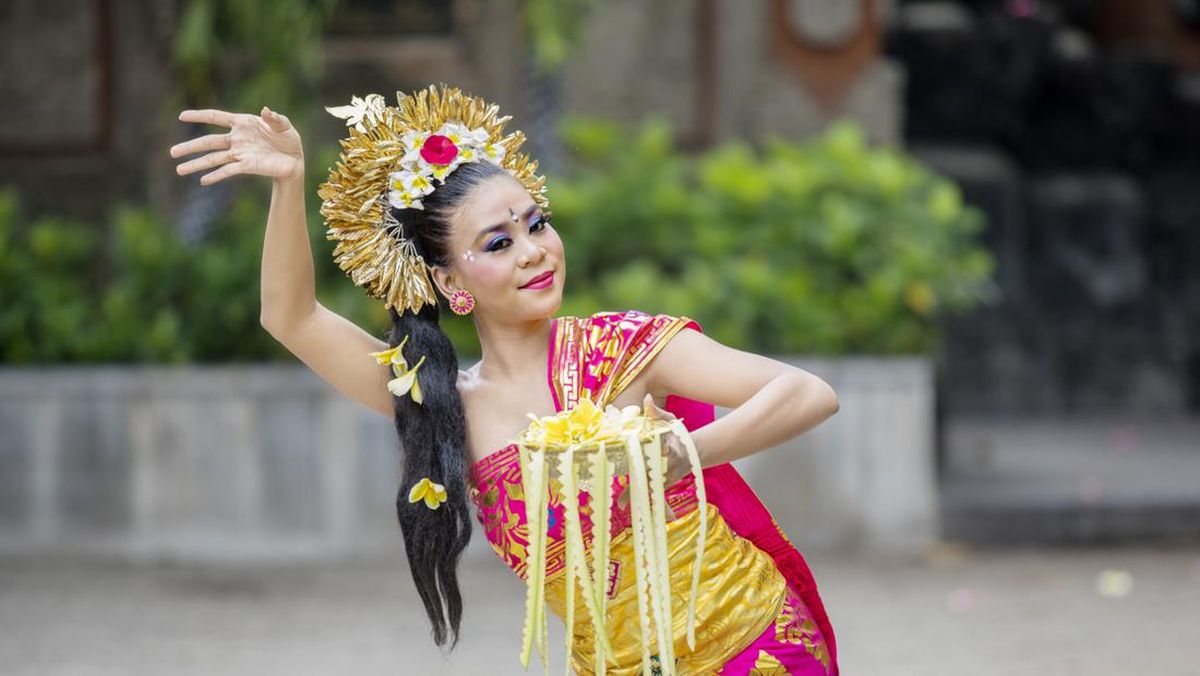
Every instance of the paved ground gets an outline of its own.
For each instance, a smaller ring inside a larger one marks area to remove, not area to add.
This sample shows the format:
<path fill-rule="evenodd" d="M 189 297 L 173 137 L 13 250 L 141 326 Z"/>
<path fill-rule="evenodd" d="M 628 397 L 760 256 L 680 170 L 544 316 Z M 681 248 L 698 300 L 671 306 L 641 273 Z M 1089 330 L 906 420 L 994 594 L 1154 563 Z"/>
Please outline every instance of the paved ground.
<path fill-rule="evenodd" d="M 462 644 L 444 661 L 428 640 L 422 612 L 403 564 L 392 567 L 378 562 L 245 568 L 141 566 L 38 559 L 0 561 L 0 672 L 13 675 L 176 674 L 522 674 L 517 656 L 523 588 L 497 560 L 471 563 L 463 572 L 468 604 Z M 975 552 L 945 547 L 918 563 L 896 564 L 830 558 L 811 560 L 839 636 L 845 675 L 869 675 L 1132 674 L 1200 674 L 1200 544 L 1169 547 Z M 551 665 L 560 674 L 562 648 L 556 644 Z M 563 635 L 552 619 L 551 636 L 556 642 Z M 1099 580 L 1111 595 L 1098 591 Z"/>

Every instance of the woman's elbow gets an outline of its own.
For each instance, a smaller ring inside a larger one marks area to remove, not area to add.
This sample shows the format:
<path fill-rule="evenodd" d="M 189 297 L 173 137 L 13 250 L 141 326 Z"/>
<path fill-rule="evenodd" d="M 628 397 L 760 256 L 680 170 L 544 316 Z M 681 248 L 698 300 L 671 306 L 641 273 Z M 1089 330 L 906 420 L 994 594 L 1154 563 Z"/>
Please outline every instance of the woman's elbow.
<path fill-rule="evenodd" d="M 825 381 L 816 375 L 808 374 L 808 381 L 807 386 L 812 400 L 816 402 L 816 407 L 822 414 L 822 419 L 827 419 L 837 413 L 840 407 L 836 391 Z"/>
<path fill-rule="evenodd" d="M 837 394 L 833 388 L 823 381 L 822 382 L 824 393 L 824 398 L 826 405 L 827 417 L 831 417 L 839 411 L 840 407 Z"/>

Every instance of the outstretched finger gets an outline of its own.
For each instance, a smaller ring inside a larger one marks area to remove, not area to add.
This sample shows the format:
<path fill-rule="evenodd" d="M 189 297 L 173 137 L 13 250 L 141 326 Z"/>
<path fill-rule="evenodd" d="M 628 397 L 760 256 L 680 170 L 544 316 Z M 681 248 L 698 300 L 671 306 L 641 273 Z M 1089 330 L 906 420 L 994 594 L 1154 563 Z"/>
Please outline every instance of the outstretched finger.
<path fill-rule="evenodd" d="M 230 134 L 211 134 L 199 138 L 177 144 L 170 148 L 170 153 L 171 157 L 178 157 L 206 150 L 220 150 L 229 149 L 231 144 Z"/>
<path fill-rule="evenodd" d="M 228 151 L 218 151 L 190 161 L 178 165 L 177 172 L 181 176 L 216 167 L 229 163 L 233 160 L 232 154 Z"/>
<path fill-rule="evenodd" d="M 235 117 L 234 113 L 213 109 L 209 109 L 193 110 L 189 109 L 181 112 L 178 119 L 184 122 L 191 122 L 218 125 L 232 127 Z"/>
<path fill-rule="evenodd" d="M 200 184 L 205 186 L 214 184 L 229 177 L 242 173 L 243 166 L 243 162 L 239 161 L 223 165 L 214 171 L 204 175 L 200 179 Z"/>
<path fill-rule="evenodd" d="M 290 122 L 286 116 L 275 112 L 264 106 L 261 115 L 264 120 L 273 131 L 286 131 L 290 125 Z"/>

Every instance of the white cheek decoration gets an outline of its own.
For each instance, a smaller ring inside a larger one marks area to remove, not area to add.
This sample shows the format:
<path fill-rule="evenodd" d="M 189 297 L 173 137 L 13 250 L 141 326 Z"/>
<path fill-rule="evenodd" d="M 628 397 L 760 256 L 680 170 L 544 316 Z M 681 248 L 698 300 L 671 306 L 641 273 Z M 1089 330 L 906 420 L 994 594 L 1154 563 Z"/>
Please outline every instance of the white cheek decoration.
<path fill-rule="evenodd" d="M 467 250 L 469 251 L 464 252 L 462 256 L 463 259 L 469 261 L 474 261 L 474 254 L 472 250 Z"/>

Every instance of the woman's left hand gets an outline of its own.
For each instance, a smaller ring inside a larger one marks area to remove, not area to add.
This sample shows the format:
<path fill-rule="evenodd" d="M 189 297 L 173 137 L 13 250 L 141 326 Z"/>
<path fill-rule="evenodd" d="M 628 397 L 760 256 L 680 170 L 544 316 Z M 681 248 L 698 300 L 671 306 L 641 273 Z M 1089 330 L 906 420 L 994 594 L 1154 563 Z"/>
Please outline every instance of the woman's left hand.
<path fill-rule="evenodd" d="M 672 431 L 663 435 L 662 450 L 666 465 L 664 481 L 664 486 L 668 487 L 690 474 L 692 469 L 687 451 L 678 434 Z M 650 419 L 661 420 L 670 420 L 679 419 L 675 415 L 655 405 L 651 394 L 646 393 L 643 403 L 643 414 Z"/>
<path fill-rule="evenodd" d="M 691 465 L 685 448 L 678 435 L 672 432 L 662 434 L 662 441 L 661 450 L 665 462 L 664 475 L 664 488 L 667 488 L 691 473 Z M 647 393 L 643 401 L 643 415 L 654 420 L 665 420 L 678 419 L 673 414 L 655 405 L 651 394 Z M 627 485 L 618 498 L 618 506 L 622 509 L 628 509 L 629 489 Z M 667 521 L 673 521 L 676 516 L 669 504 L 666 504 Z"/>

